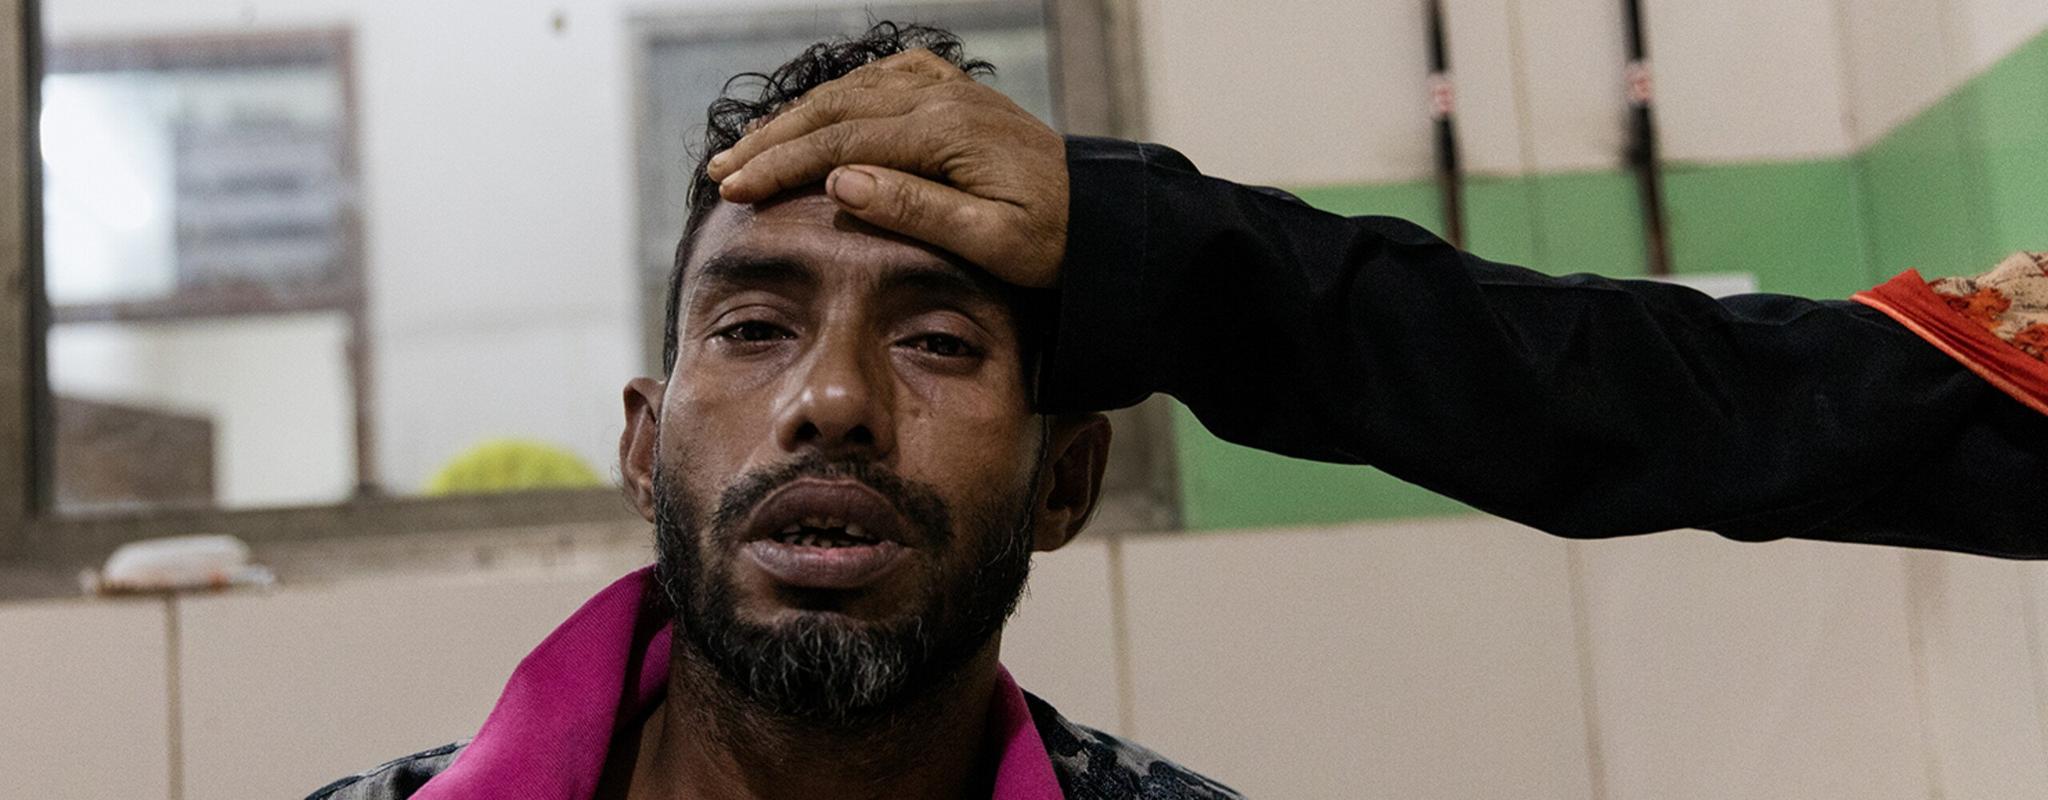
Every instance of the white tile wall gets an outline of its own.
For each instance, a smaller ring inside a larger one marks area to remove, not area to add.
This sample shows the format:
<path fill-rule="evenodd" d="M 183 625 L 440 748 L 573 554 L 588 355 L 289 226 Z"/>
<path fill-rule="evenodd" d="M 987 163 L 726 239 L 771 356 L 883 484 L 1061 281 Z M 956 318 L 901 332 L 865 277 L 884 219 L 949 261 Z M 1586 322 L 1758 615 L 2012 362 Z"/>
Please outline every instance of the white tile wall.
<path fill-rule="evenodd" d="M 232 800 L 302 796 L 329 781 L 393 758 L 474 734 L 516 663 L 566 616 L 617 575 L 591 574 L 543 577 L 383 579 L 261 593 L 198 597 L 182 601 L 184 733 L 187 800 Z"/>
<path fill-rule="evenodd" d="M 0 604 L 0 798 L 169 798 L 171 784 L 165 606 L 158 600 Z"/>
<path fill-rule="evenodd" d="M 1930 795 L 1913 658 L 1908 645 L 1907 613 L 1897 552 L 1878 548 L 1794 542 L 1744 546 L 1704 534 L 1669 534 L 1582 545 L 1595 704 L 1609 797 L 1768 800 L 1926 798 Z"/>
<path fill-rule="evenodd" d="M 1927 720 L 1936 766 L 1946 796 L 2001 798 L 2048 797 L 2048 739 L 2044 739 L 2040 674 L 2034 659 L 2035 641 L 2026 596 L 2028 575 L 2040 570 L 2011 562 L 1935 553 L 1905 554 L 1908 600 L 1923 648 L 1921 659 L 1930 712 Z"/>
<path fill-rule="evenodd" d="M 1746 546 L 1695 533 L 1569 544 L 1500 521 L 1471 517 L 1302 530 L 1143 536 L 1125 540 L 1119 562 L 1104 540 L 1088 539 L 1039 558 L 1032 591 L 1006 637 L 1004 659 L 1025 685 L 1080 721 L 1119 731 L 1260 797 L 1859 798 L 2031 798 L 2047 794 L 2048 570 L 2033 564 L 1799 541 Z M 517 660 L 574 608 L 617 574 L 609 563 L 556 571 L 368 578 L 180 600 L 183 798 L 297 797 L 328 780 L 474 731 Z M 160 601 L 78 601 L 0 605 L 0 797 L 172 797 L 165 605 Z M 1118 658 L 1130 664 L 1130 693 L 1118 687 Z M 1117 585 L 1122 587 L 1124 644 L 1118 643 Z"/>
<path fill-rule="evenodd" d="M 1382 524 L 1349 529 L 1151 537 L 1127 545 L 1126 566 L 1138 740 L 1257 798 L 1589 797 L 1589 774 L 1563 543 L 1501 521 L 1462 519 L 1448 522 Z"/>
<path fill-rule="evenodd" d="M 1100 534 L 1088 533 L 1059 551 L 1037 554 L 1026 597 L 1003 634 L 1002 660 L 1022 687 L 1048 701 L 1070 720 L 1112 733 L 1121 733 L 1109 542 Z"/>

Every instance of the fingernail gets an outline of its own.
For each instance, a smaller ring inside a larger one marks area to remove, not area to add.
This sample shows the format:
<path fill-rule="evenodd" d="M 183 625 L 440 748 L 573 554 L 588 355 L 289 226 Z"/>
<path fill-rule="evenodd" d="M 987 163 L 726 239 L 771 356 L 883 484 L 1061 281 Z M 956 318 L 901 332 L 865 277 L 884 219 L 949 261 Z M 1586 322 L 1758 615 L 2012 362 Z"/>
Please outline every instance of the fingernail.
<path fill-rule="evenodd" d="M 707 163 L 707 169 L 711 171 L 717 171 L 724 167 L 729 159 L 730 150 L 725 150 L 717 153 L 710 157 Z"/>
<path fill-rule="evenodd" d="M 873 176 L 860 170 L 849 168 L 843 168 L 833 172 L 827 190 L 837 200 L 850 208 L 857 210 L 866 208 L 873 201 L 876 190 L 876 182 Z"/>
<path fill-rule="evenodd" d="M 723 181 L 718 182 L 718 188 L 721 199 L 731 202 L 740 202 L 744 199 L 751 200 L 748 196 L 744 169 L 726 177 Z"/>

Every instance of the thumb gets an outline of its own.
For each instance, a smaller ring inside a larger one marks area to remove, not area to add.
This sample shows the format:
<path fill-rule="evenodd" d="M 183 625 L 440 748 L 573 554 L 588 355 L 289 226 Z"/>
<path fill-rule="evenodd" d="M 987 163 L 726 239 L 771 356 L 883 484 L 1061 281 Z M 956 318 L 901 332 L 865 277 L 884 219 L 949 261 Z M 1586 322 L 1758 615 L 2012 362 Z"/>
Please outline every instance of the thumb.
<path fill-rule="evenodd" d="M 827 177 L 827 192 L 844 210 L 865 222 L 946 250 L 983 268 L 1004 282 L 1043 288 L 1049 276 L 1038 276 L 1033 264 L 1043 259 L 1056 263 L 1059 256 L 1041 257 L 1046 244 L 1029 234 L 1025 210 L 1004 202 L 991 200 L 906 172 L 868 165 L 838 167 Z"/>

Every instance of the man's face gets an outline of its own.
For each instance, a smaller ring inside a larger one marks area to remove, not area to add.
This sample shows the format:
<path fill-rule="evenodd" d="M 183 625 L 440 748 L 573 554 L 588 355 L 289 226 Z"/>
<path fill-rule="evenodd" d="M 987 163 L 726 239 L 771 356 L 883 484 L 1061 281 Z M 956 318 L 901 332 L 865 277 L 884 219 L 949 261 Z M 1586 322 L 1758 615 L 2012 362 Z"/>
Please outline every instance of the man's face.
<path fill-rule="evenodd" d="M 812 192 L 753 207 L 720 204 L 705 221 L 684 271 L 677 356 L 660 409 L 653 482 L 664 587 L 676 603 L 684 640 L 754 701 L 791 716 L 846 722 L 886 709 L 920 688 L 942 680 L 991 643 L 1023 585 L 1033 541 L 1032 521 L 1047 430 L 1026 402 L 1015 320 L 992 286 L 931 249 L 874 231 L 840 214 L 828 197 Z"/>

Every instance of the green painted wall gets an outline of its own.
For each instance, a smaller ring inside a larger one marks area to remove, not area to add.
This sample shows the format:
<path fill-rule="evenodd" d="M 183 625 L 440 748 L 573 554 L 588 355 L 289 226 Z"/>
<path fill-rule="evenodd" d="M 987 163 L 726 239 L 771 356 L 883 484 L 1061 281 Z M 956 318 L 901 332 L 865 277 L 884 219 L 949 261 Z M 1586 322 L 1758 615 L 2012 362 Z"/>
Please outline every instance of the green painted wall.
<path fill-rule="evenodd" d="M 2011 251 L 2048 248 L 2048 34 L 2034 39 L 1955 92 L 1908 121 L 1862 154 L 1859 163 L 1873 261 L 1885 276 L 1911 266 L 1931 276 L 1980 271 Z"/>
<path fill-rule="evenodd" d="M 1665 173 L 1673 265 L 1679 273 L 1749 272 L 1764 291 L 1815 297 L 1844 297 L 1912 266 L 1932 275 L 1979 271 L 2013 250 L 2048 248 L 2048 35 L 2042 35 L 1854 158 L 1736 165 L 1672 164 Z M 1175 407 L 1175 427 L 1186 527 L 1207 530 L 1439 515 L 1471 510 L 1373 469 L 1302 462 L 1225 443 L 1208 434 L 1186 409 Z M 1489 258 L 1557 274 L 1582 271 L 1623 277 L 1643 274 L 1645 252 L 1635 186 L 1629 175 L 1618 171 L 1511 177 L 1472 176 L 1465 185 L 1469 249 Z M 1441 204 L 1433 182 L 1302 188 L 1296 194 L 1317 207 L 1347 215 L 1392 214 L 1441 231 Z"/>

